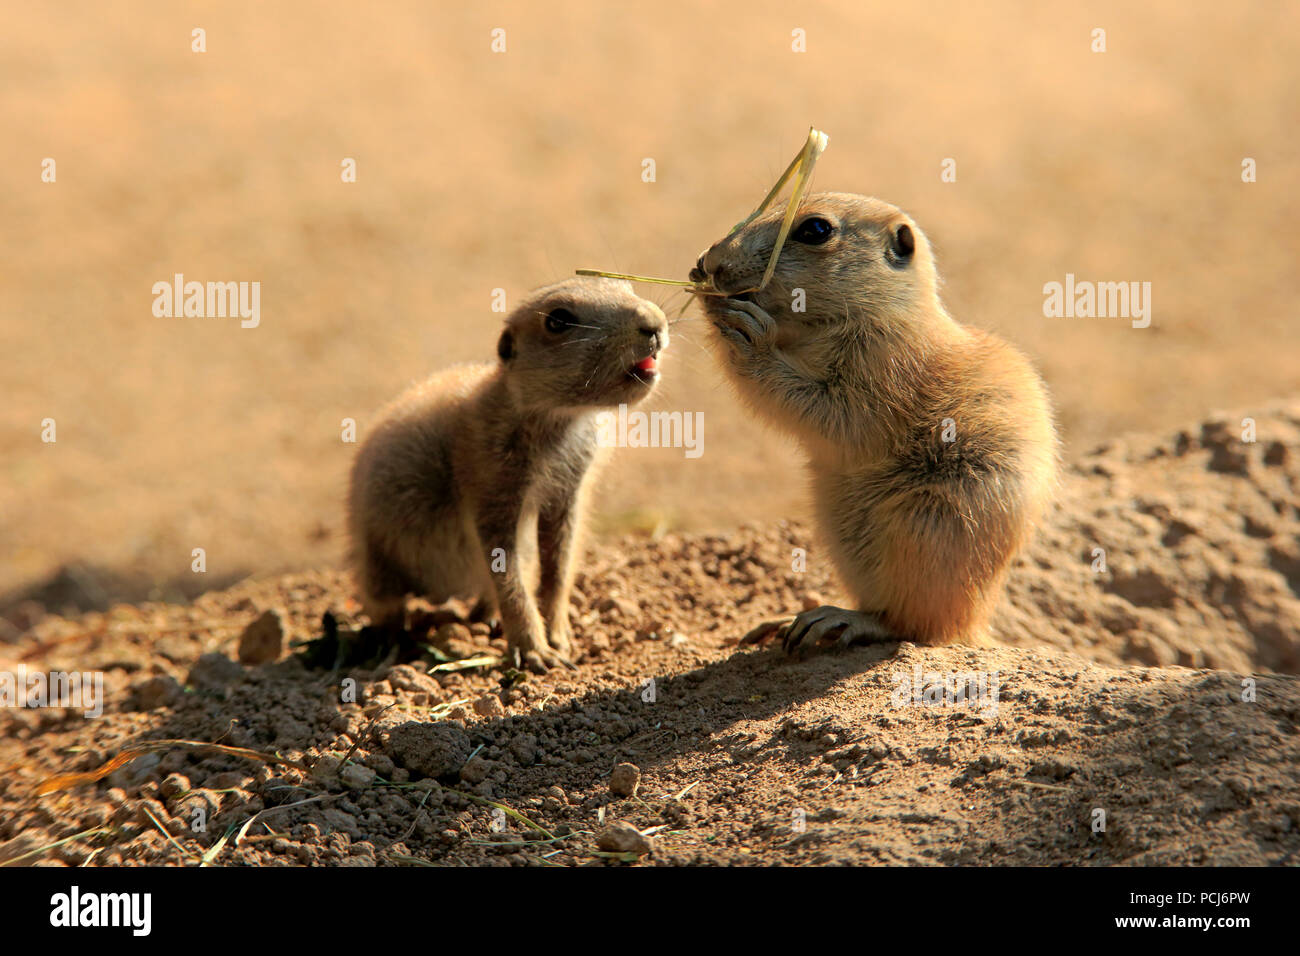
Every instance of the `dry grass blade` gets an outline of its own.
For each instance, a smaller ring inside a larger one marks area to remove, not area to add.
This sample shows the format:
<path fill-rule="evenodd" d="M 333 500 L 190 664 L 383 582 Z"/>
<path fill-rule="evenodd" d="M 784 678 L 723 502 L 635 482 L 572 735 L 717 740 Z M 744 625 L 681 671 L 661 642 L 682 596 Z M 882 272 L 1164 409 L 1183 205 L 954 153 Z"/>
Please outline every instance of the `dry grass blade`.
<path fill-rule="evenodd" d="M 810 181 L 812 170 L 828 142 L 828 136 L 813 128 L 798 160 L 790 199 L 763 278 L 755 289 L 745 291 L 757 291 L 765 288 L 773 275 L 780 252 L 788 236 L 799 205 Z"/>
<path fill-rule="evenodd" d="M 88 783 L 94 783 L 143 754 L 145 749 L 129 749 L 123 751 L 95 770 L 85 772 L 57 775 L 44 781 L 35 788 L 34 795 L 39 796 Z"/>
<path fill-rule="evenodd" d="M 486 667 L 496 666 L 502 662 L 502 658 L 495 655 L 480 655 L 473 657 L 457 660 L 437 665 L 428 669 L 428 673 L 449 672 Z"/>
<path fill-rule="evenodd" d="M 393 841 L 393 844 L 404 843 L 414 832 L 417 826 L 419 819 L 419 815 L 422 811 L 432 791 L 433 790 L 426 790 L 422 799 L 416 808 L 414 816 L 410 825 L 404 833 L 400 837 Z"/>
<path fill-rule="evenodd" d="M 227 829 L 226 833 L 211 847 L 203 853 L 200 863 L 200 867 L 206 867 L 219 855 L 233 832 L 233 827 Z"/>
<path fill-rule="evenodd" d="M 521 813 L 503 804 L 492 801 L 474 794 L 452 788 L 443 788 L 447 792 L 454 793 L 473 802 L 498 809 L 513 819 L 538 832 L 548 841 L 554 841 L 557 837 L 548 830 L 530 819 Z"/>
<path fill-rule="evenodd" d="M 794 218 L 810 181 L 813 168 L 828 144 L 828 134 L 811 127 L 805 144 L 754 211 L 731 230 L 730 235 L 742 229 L 765 211 L 793 178 L 793 186 L 785 215 L 761 282 L 753 288 L 723 293 L 704 283 L 590 269 L 576 269 L 577 275 L 609 278 L 682 287 L 697 295 L 732 295 L 762 290 L 768 284 L 774 272 L 780 252 L 790 231 Z"/>
<path fill-rule="evenodd" d="M 469 698 L 461 698 L 441 703 L 428 708 L 427 714 L 427 718 L 431 720 L 440 720 L 450 715 L 456 708 L 469 703 Z"/>
<path fill-rule="evenodd" d="M 541 838 L 534 840 L 468 840 L 469 845 L 480 846 L 490 846 L 498 848 L 517 848 L 535 847 L 548 843 L 558 843 L 573 838 L 577 833 L 571 833 L 564 836 L 555 836 L 548 838 Z"/>
<path fill-rule="evenodd" d="M 612 851 L 592 850 L 588 855 L 595 858 L 615 860 L 621 862 L 637 862 L 641 857 L 637 853 L 629 851 Z"/>
<path fill-rule="evenodd" d="M 387 858 L 402 865 L 424 867 L 443 868 L 449 865 L 430 861 L 404 854 L 394 853 L 386 853 Z"/>
<path fill-rule="evenodd" d="M 348 763 L 356 752 L 364 742 L 368 740 L 375 725 L 380 718 L 389 710 L 397 704 L 395 703 L 387 705 L 371 718 L 363 730 L 356 738 L 351 747 L 340 762 L 340 767 Z"/>
<path fill-rule="evenodd" d="M 751 214 L 735 226 L 729 234 L 733 234 L 746 226 L 765 211 L 777 197 L 793 175 L 809 161 L 810 151 L 816 143 L 821 142 L 812 160 L 814 164 L 825 146 L 827 139 L 826 135 L 812 127 L 804 146 L 791 162 L 772 188 Z"/>
<path fill-rule="evenodd" d="M 288 804 L 284 804 L 266 808 L 256 813 L 243 823 L 235 839 L 235 845 L 239 846 L 245 839 L 256 839 L 247 837 L 247 833 L 253 824 L 261 817 L 277 811 L 286 810 L 306 804 L 317 802 L 327 799 L 331 795 L 325 794 L 308 798 Z"/>
<path fill-rule="evenodd" d="M 680 280 L 643 276 L 625 273 L 619 273 L 590 269 L 575 269 L 576 275 L 599 277 L 666 285 L 695 289 L 697 284 L 687 280 Z"/>
<path fill-rule="evenodd" d="M 76 840 L 102 832 L 108 832 L 111 827 L 93 827 L 6 860 L 0 863 L 0 867 L 18 866 L 22 861 L 39 856 L 53 849 Z"/>
<path fill-rule="evenodd" d="M 202 741 L 178 739 L 164 739 L 129 746 L 104 764 L 92 771 L 58 775 L 47 779 L 37 786 L 33 792 L 36 797 L 97 781 L 145 753 L 177 747 L 187 747 L 212 749 L 225 754 L 242 757 L 262 762 L 287 766 L 307 774 L 311 772 L 304 766 L 276 755 L 250 749 Z"/>
<path fill-rule="evenodd" d="M 693 789 L 698 785 L 700 781 L 694 781 L 671 798 L 675 801 L 681 801 Z"/>
<path fill-rule="evenodd" d="M 196 855 L 191 851 L 187 850 L 175 840 L 158 818 L 147 805 L 143 805 L 142 808 L 161 834 L 186 857 L 193 857 Z"/>

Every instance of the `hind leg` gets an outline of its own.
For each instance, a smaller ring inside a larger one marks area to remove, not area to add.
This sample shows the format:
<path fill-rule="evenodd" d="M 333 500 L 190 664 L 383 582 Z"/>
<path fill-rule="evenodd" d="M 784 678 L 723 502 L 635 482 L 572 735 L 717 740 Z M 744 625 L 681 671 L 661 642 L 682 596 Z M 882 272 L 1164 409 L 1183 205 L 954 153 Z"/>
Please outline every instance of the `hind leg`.
<path fill-rule="evenodd" d="M 487 593 L 477 598 L 468 613 L 468 618 L 471 623 L 483 622 L 494 628 L 500 624 L 499 613 L 496 607 L 494 598 Z"/>
<path fill-rule="evenodd" d="M 364 613 L 370 618 L 371 626 L 376 628 L 394 631 L 402 631 L 405 626 L 405 598 L 387 598 L 363 597 L 361 602 Z"/>
<path fill-rule="evenodd" d="M 360 599 L 364 613 L 370 618 L 372 627 L 401 632 L 405 624 L 405 601 L 412 588 L 407 576 L 376 547 L 367 546 L 356 570 L 356 575 L 360 591 Z"/>

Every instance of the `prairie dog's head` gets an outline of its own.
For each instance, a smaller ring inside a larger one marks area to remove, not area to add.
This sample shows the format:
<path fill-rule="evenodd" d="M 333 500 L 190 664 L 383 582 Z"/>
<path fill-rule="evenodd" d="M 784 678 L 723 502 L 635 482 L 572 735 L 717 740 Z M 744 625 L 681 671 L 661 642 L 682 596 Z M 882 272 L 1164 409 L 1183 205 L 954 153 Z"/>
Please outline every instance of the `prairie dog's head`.
<path fill-rule="evenodd" d="M 508 317 L 498 342 L 498 354 L 520 407 L 569 410 L 637 403 L 651 391 L 659 378 L 658 355 L 669 343 L 667 320 L 657 305 L 636 295 L 627 281 L 590 277 L 573 277 L 531 292 Z"/>
<path fill-rule="evenodd" d="M 938 303 L 936 274 L 928 239 L 907 214 L 891 204 L 869 197 L 846 193 L 818 193 L 805 198 L 798 209 L 769 284 L 761 291 L 747 292 L 760 284 L 785 214 L 785 207 L 771 209 L 744 227 L 713 245 L 700 256 L 689 277 L 695 282 L 708 281 L 719 291 L 756 302 L 796 338 L 801 327 L 867 321 L 886 326 L 935 309 Z M 705 312 L 726 308 L 724 296 L 701 295 Z"/>

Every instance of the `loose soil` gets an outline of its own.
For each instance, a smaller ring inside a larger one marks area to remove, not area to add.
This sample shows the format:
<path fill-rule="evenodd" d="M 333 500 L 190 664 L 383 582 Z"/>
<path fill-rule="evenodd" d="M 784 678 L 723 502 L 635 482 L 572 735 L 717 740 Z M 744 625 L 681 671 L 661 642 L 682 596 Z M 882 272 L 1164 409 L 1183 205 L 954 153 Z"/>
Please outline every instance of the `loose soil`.
<path fill-rule="evenodd" d="M 1242 415 L 1221 415 L 1168 436 L 1116 439 L 1071 466 L 1052 522 L 1018 564 L 996 624 L 997 647 L 936 649 L 893 643 L 788 660 L 776 648 L 740 649 L 735 642 L 756 621 L 843 597 L 807 528 L 789 524 L 708 536 L 672 534 L 592 549 L 579 577 L 572 607 L 581 656 L 576 669 L 527 676 L 504 666 L 430 672 L 440 664 L 503 651 L 504 642 L 457 604 L 412 606 L 413 639 L 429 653 L 337 669 L 303 658 L 329 610 L 346 638 L 358 624 L 347 575 L 333 570 L 249 580 L 182 605 L 145 604 L 67 618 L 39 613 L 22 640 L 0 647 L 0 670 L 103 670 L 108 698 L 101 718 L 64 708 L 0 710 L 0 861 L 47 865 L 424 865 L 819 864 L 1293 864 L 1300 852 L 1300 600 L 1300 401 L 1255 416 L 1255 442 L 1242 442 Z M 36 785 L 58 774 L 95 771 L 129 745 L 158 740 L 215 742 L 281 758 L 281 764 L 186 744 L 162 744 L 99 779 L 36 797 Z M 984 678 L 985 697 L 948 703 L 923 689 L 955 673 Z M 598 849 L 642 840 L 650 853 Z M 807 550 L 806 570 L 795 571 L 796 549 Z"/>

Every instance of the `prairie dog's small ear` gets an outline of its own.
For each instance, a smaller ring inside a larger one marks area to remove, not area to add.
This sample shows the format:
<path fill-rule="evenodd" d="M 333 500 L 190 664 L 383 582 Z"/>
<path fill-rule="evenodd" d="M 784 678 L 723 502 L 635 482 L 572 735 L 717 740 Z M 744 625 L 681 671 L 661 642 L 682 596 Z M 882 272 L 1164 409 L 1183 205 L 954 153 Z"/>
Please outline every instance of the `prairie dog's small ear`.
<path fill-rule="evenodd" d="M 508 362 L 513 356 L 513 334 L 511 330 L 507 329 L 502 332 L 497 345 L 497 351 L 498 355 L 503 362 Z"/>
<path fill-rule="evenodd" d="M 908 259 L 915 251 L 915 238 L 913 232 L 908 224 L 904 223 L 897 227 L 891 237 L 891 242 L 895 255 L 902 259 Z"/>

